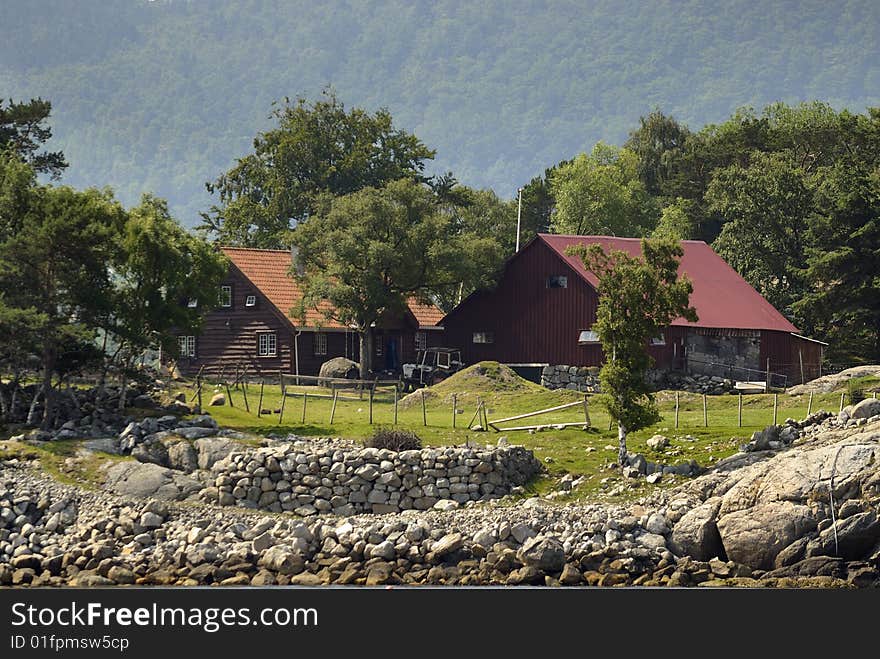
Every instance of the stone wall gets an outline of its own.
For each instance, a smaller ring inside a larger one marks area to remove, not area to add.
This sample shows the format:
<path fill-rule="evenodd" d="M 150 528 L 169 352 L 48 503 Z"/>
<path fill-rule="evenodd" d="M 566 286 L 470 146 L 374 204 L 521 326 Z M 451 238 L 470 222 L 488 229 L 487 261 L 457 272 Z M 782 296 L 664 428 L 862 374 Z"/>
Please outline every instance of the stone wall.
<path fill-rule="evenodd" d="M 740 331 L 735 334 L 726 334 L 702 333 L 694 330 L 687 332 L 686 349 L 688 368 L 691 373 L 733 378 L 739 380 L 753 379 L 758 380 L 762 379 L 761 374 L 753 373 L 750 378 L 747 369 L 760 370 L 760 333 Z M 734 366 L 733 371 L 718 364 Z"/>
<path fill-rule="evenodd" d="M 541 378 L 541 385 L 550 389 L 568 389 L 583 392 L 596 393 L 600 391 L 600 387 L 598 375 L 600 367 L 592 367 L 561 365 L 548 365 L 543 368 Z"/>
<path fill-rule="evenodd" d="M 687 374 L 679 372 L 652 369 L 647 372 L 646 380 L 655 390 L 670 389 L 696 393 L 721 394 L 733 391 L 733 381 L 714 375 Z M 563 365 L 551 365 L 543 367 L 541 385 L 549 389 L 568 389 L 588 393 L 600 393 L 601 389 L 598 375 L 600 367 L 582 367 Z"/>
<path fill-rule="evenodd" d="M 291 511 L 303 516 L 326 512 L 342 515 L 397 512 L 403 510 L 454 507 L 464 502 L 497 498 L 509 493 L 513 487 L 524 484 L 540 471 L 541 466 L 532 453 L 519 445 L 484 449 L 449 447 L 396 452 L 385 449 L 361 448 L 352 443 L 335 440 L 298 440 L 290 443 L 233 453 L 213 466 L 214 484 L 202 492 L 202 498 L 224 505 L 262 509 L 274 512 Z"/>

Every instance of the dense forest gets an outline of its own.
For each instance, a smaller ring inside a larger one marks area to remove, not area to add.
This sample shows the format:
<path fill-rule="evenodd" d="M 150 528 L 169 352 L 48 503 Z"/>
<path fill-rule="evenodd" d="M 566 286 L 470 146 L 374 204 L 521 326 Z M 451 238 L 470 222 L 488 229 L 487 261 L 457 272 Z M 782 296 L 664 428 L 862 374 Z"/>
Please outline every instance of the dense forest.
<path fill-rule="evenodd" d="M 204 189 L 252 148 L 253 137 L 272 126 L 272 102 L 301 95 L 313 99 L 329 84 L 348 105 L 389 110 L 397 124 L 437 151 L 428 173 L 454 172 L 457 179 L 475 188 L 491 188 L 503 199 L 515 198 L 516 189 L 557 162 L 591 150 L 597 140 L 622 145 L 641 117 L 657 107 L 692 128 L 726 120 L 737 107 L 817 99 L 858 112 L 878 103 L 880 48 L 876 34 L 880 5 L 872 0 L 730 1 L 726 3 L 622 0 L 472 3 L 458 0 L 323 3 L 261 0 L 222 3 L 203 0 L 7 0 L 0 11 L 0 91 L 6 99 L 49 98 L 53 104 L 53 144 L 71 163 L 62 180 L 76 187 L 111 185 L 122 202 L 135 205 L 144 191 L 166 198 L 174 215 L 191 227 L 216 199 Z"/>

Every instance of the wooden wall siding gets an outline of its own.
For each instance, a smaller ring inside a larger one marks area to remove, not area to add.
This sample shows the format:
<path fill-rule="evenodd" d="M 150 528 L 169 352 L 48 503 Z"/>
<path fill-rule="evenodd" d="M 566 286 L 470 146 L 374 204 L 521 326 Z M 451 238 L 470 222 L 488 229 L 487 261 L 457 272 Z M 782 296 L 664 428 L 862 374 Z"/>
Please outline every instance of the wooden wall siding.
<path fill-rule="evenodd" d="M 595 318 L 597 297 L 592 288 L 539 239 L 526 247 L 516 258 L 509 262 L 503 277 L 494 291 L 480 291 L 469 297 L 444 323 L 447 344 L 461 349 L 465 362 L 471 364 L 484 359 L 510 363 L 540 363 L 582 365 L 594 365 L 599 363 L 601 352 L 598 345 L 578 346 L 578 329 L 588 329 Z M 547 278 L 552 275 L 567 275 L 567 288 L 547 289 Z M 473 332 L 491 332 L 495 335 L 493 344 L 473 344 L 472 337 Z"/>
<path fill-rule="evenodd" d="M 236 268 L 231 268 L 222 285 L 232 286 L 232 307 L 220 308 L 207 314 L 204 319 L 201 333 L 196 340 L 196 358 L 181 360 L 180 367 L 186 373 L 196 372 L 204 365 L 207 371 L 216 373 L 225 366 L 228 372 L 233 372 L 237 364 L 242 368 L 247 364 L 249 372 L 286 370 L 291 366 L 292 346 L 291 327 L 259 293 L 253 285 Z M 258 331 L 275 331 L 277 336 L 276 357 L 258 357 L 257 336 Z M 256 295 L 256 307 L 245 307 L 247 295 Z"/>
<path fill-rule="evenodd" d="M 761 331 L 761 368 L 766 370 L 769 357 L 771 372 L 787 375 L 787 384 L 790 386 L 801 383 L 800 357 L 803 358 L 805 380 L 818 377 L 821 358 L 821 345 L 814 342 L 801 339 L 787 332 L 767 331 Z"/>

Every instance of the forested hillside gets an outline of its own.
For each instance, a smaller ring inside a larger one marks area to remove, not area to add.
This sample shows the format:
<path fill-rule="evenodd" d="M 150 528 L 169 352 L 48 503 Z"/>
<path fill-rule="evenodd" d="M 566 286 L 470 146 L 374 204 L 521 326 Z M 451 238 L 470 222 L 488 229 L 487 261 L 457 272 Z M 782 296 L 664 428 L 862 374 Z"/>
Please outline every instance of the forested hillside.
<path fill-rule="evenodd" d="M 474 187 L 491 187 L 503 198 L 513 198 L 516 188 L 561 160 L 591 149 L 596 140 L 622 145 L 640 117 L 656 107 L 694 128 L 726 119 L 739 106 L 818 99 L 859 112 L 880 101 L 880 46 L 876 35 L 880 6 L 875 0 L 825 1 L 644 2 L 633 0 L 502 2 L 431 1 L 331 2 L 250 0 L 237 2 L 114 0 L 5 0 L 0 10 L 0 97 L 22 100 L 38 95 L 52 100 L 53 149 L 62 149 L 70 164 L 62 180 L 78 187 L 110 184 L 124 203 L 135 204 L 144 190 L 167 198 L 174 213 L 189 226 L 214 201 L 203 187 L 251 150 L 253 137 L 271 126 L 272 102 L 286 96 L 316 98 L 329 83 L 348 106 L 386 107 L 399 125 L 438 151 L 429 172 L 453 171 L 459 181 Z"/>

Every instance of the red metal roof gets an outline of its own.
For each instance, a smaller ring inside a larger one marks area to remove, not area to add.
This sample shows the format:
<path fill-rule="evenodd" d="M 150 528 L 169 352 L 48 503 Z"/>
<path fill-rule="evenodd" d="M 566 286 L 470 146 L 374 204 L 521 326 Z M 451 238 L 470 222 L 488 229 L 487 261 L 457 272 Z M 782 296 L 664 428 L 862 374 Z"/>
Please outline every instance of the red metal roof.
<path fill-rule="evenodd" d="M 799 332 L 797 328 L 781 314 L 703 241 L 686 240 L 680 242 L 684 252 L 678 272 L 687 274 L 693 285 L 690 303 L 696 309 L 699 319 L 695 324 L 680 318 L 674 320 L 671 325 L 683 326 Z M 538 234 L 538 239 L 544 242 L 595 288 L 599 285 L 597 277 L 585 269 L 580 258 L 566 254 L 566 250 L 570 245 L 599 243 L 605 250 L 612 249 L 624 251 L 634 256 L 641 255 L 641 239 L 600 236 L 587 236 Z"/>
<path fill-rule="evenodd" d="M 273 250 L 231 247 L 221 247 L 221 250 L 229 259 L 277 309 L 295 325 L 299 325 L 299 321 L 291 315 L 291 309 L 302 300 L 303 291 L 289 274 L 291 263 L 291 253 L 286 250 Z M 428 305 L 409 300 L 409 309 L 421 327 L 436 325 L 443 316 L 442 311 L 433 305 Z M 328 319 L 320 312 L 333 309 L 329 303 L 320 303 L 317 310 L 309 309 L 306 314 L 306 326 L 339 329 L 344 329 L 345 325 Z"/>

